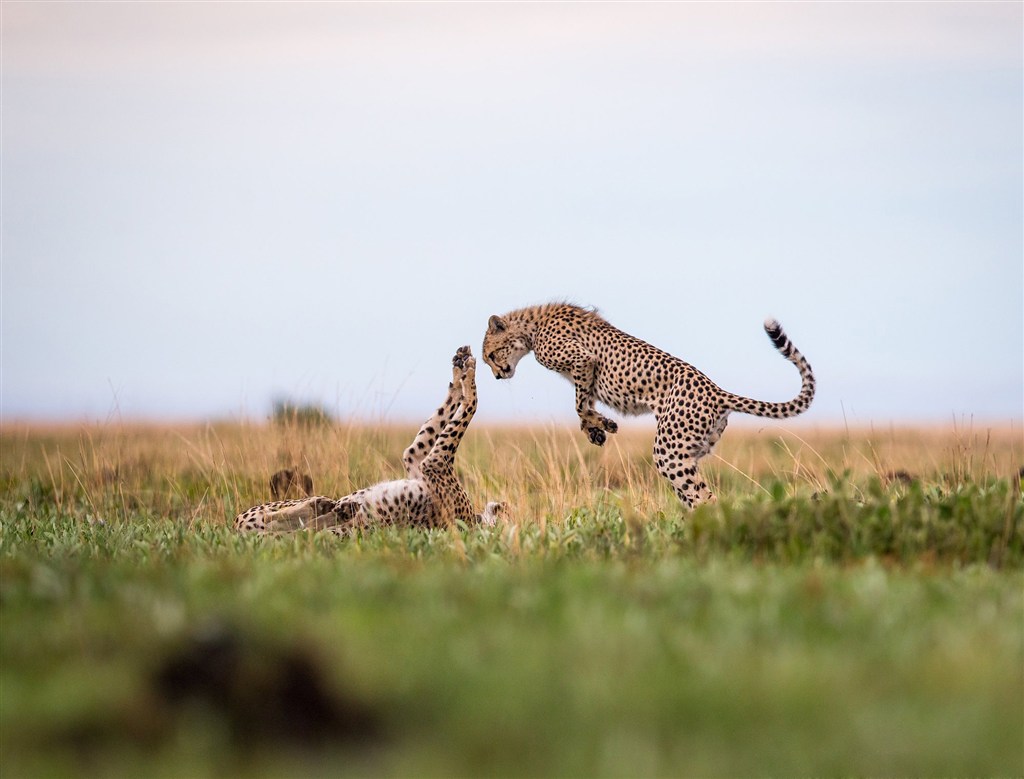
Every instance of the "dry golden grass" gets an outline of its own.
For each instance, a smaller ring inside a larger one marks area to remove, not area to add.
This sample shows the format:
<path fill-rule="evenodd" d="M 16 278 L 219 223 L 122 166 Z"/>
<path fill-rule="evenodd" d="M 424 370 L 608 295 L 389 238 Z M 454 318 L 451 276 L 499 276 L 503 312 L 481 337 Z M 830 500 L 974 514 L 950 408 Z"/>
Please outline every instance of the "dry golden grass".
<path fill-rule="evenodd" d="M 121 424 L 43 425 L 9 423 L 0 428 L 0 476 L 6 489 L 32 479 L 50 490 L 58 503 L 70 495 L 108 506 L 113 502 L 123 507 L 125 517 L 140 506 L 188 520 L 229 521 L 238 510 L 270 499 L 269 478 L 279 468 L 296 466 L 313 477 L 316 493 L 337 497 L 377 481 L 402 477 L 400 455 L 416 431 L 415 425 L 372 425 L 349 423 L 308 427 L 297 425 L 230 423 L 198 425 Z M 832 476 L 843 476 L 856 485 L 876 478 L 888 486 L 915 480 L 952 486 L 1014 477 L 1024 463 L 1021 430 L 1016 426 L 844 429 L 768 424 L 759 427 L 733 426 L 703 466 L 710 483 L 721 500 L 738 501 L 780 482 L 789 490 L 814 492 L 827 489 Z M 573 426 L 474 426 L 467 435 L 458 457 L 459 473 L 476 504 L 492 499 L 506 499 L 519 522 L 558 520 L 573 509 L 610 501 L 628 515 L 680 512 L 679 504 L 650 461 L 653 430 L 648 420 L 633 420 L 603 448 L 592 447 Z"/>

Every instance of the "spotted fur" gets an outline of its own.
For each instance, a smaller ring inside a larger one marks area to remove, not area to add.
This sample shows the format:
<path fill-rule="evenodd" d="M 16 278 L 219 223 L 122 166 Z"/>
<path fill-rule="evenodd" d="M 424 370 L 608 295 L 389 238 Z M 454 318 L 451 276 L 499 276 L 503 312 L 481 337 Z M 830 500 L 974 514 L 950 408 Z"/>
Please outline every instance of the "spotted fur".
<path fill-rule="evenodd" d="M 689 364 L 609 324 L 595 311 L 568 304 L 550 304 L 515 310 L 503 316 L 491 316 L 483 343 L 483 357 L 497 379 L 511 378 L 520 359 L 532 351 L 539 363 L 571 380 L 576 387 L 576 411 L 591 443 L 602 445 L 619 428 L 616 422 L 594 411 L 596 400 L 627 415 L 654 413 L 657 423 L 653 457 L 658 471 L 669 480 L 681 501 L 689 506 L 715 498 L 698 472 L 698 461 L 711 451 L 726 427 L 729 414 L 734 411 L 778 419 L 795 416 L 807 410 L 815 394 L 813 370 L 773 318 L 765 321 L 764 327 L 775 348 L 798 368 L 803 383 L 799 395 L 787 402 L 760 401 L 726 392 Z"/>
<path fill-rule="evenodd" d="M 481 514 L 477 514 L 455 474 L 454 461 L 457 450 L 477 408 L 474 359 L 467 345 L 459 349 L 453 358 L 453 379 L 444 402 L 422 426 L 413 442 L 404 452 L 403 461 L 407 478 L 379 483 L 336 500 L 320 496 L 296 500 L 276 501 L 251 508 L 235 517 L 235 528 L 242 531 L 285 531 L 301 529 L 325 530 L 343 535 L 358 527 L 396 523 L 423 526 L 436 526 L 449 524 L 457 520 L 493 524 L 505 508 L 505 503 L 489 502 Z"/>

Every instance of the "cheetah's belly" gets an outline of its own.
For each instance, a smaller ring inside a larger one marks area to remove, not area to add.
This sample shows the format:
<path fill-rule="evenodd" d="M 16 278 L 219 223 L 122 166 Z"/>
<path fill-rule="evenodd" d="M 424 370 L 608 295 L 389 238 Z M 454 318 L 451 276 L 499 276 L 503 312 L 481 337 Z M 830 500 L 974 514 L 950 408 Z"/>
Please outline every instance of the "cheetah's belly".
<path fill-rule="evenodd" d="M 421 524 L 430 522 L 434 508 L 430 493 L 425 483 L 417 479 L 406 479 L 380 483 L 360 491 L 354 495 L 362 505 L 367 514 L 386 524 Z"/>
<path fill-rule="evenodd" d="M 624 414 L 636 416 L 651 413 L 651 408 L 647 399 L 624 383 L 606 380 L 603 376 L 599 376 L 596 388 L 596 397 L 602 403 Z"/>

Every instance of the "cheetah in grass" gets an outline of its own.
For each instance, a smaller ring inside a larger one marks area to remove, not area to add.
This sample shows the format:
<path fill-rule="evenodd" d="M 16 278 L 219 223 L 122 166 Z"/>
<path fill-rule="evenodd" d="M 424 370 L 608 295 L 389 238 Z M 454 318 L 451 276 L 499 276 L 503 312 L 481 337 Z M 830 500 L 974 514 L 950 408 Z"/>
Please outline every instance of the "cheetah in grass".
<path fill-rule="evenodd" d="M 653 462 L 686 506 L 715 499 L 697 470 L 700 459 L 709 453 L 726 428 L 728 416 L 733 411 L 778 419 L 796 416 L 809 408 L 815 393 L 815 379 L 811 368 L 774 319 L 765 320 L 764 328 L 777 350 L 798 368 L 802 379 L 801 391 L 791 402 L 762 402 L 726 392 L 691 365 L 609 324 L 595 311 L 560 303 L 518 309 L 503 316 L 491 316 L 483 343 L 483 358 L 498 380 L 511 378 L 520 359 L 533 350 L 538 363 L 568 378 L 576 387 L 576 411 L 591 443 L 603 445 L 608 434 L 617 432 L 617 423 L 594 411 L 595 400 L 628 415 L 654 413 L 657 422 Z"/>
<path fill-rule="evenodd" d="M 270 480 L 271 495 L 275 501 L 286 499 L 293 494 L 302 493 L 308 496 L 313 496 L 313 483 L 311 477 L 295 468 L 281 469 L 273 474 Z"/>
<path fill-rule="evenodd" d="M 337 534 L 345 534 L 356 528 L 376 524 L 405 524 L 430 527 L 446 525 L 455 522 L 494 524 L 506 507 L 502 502 L 488 502 L 481 514 L 475 512 L 454 471 L 454 461 L 457 450 L 477 408 L 477 394 L 475 380 L 475 361 L 468 346 L 463 346 L 453 356 L 453 378 L 444 402 L 423 425 L 403 456 L 406 479 L 378 483 L 337 500 L 321 496 L 295 500 L 277 501 L 254 507 L 238 515 L 234 523 L 236 530 L 274 532 L 301 529 L 324 529 Z"/>

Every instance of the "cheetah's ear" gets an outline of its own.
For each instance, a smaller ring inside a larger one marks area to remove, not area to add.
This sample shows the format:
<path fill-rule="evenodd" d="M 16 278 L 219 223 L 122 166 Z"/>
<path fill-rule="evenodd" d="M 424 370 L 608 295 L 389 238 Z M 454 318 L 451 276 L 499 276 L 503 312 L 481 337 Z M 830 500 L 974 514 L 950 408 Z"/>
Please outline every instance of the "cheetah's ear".
<path fill-rule="evenodd" d="M 489 320 L 488 327 L 489 331 L 494 332 L 501 332 L 506 330 L 507 326 L 504 320 L 500 317 L 496 315 L 492 315 Z"/>

